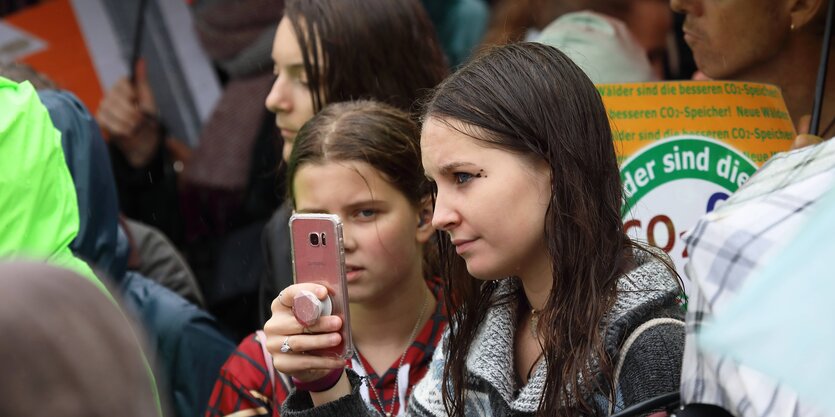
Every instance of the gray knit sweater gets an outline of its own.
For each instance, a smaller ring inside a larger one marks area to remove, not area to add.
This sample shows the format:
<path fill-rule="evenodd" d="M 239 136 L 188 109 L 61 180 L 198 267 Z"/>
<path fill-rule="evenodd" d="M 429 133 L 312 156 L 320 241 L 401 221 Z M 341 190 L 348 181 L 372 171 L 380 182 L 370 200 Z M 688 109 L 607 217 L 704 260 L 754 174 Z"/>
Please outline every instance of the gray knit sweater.
<path fill-rule="evenodd" d="M 619 364 L 616 410 L 677 389 L 679 384 L 684 338 L 683 315 L 675 302 L 680 290 L 675 279 L 660 262 L 642 251 L 635 251 L 637 267 L 618 280 L 618 299 L 609 314 L 605 340 L 607 353 Z M 547 372 L 542 361 L 525 387 L 517 387 L 513 354 L 517 307 L 515 303 L 507 303 L 491 308 L 473 342 L 467 362 L 467 388 L 465 416 L 483 417 L 528 416 L 534 414 L 539 404 Z M 281 413 L 282 417 L 357 416 L 377 416 L 377 412 L 365 404 L 358 392 L 360 381 L 356 374 L 348 371 L 353 390 L 351 394 L 333 402 L 314 408 L 306 392 L 294 392 L 284 403 Z M 408 415 L 416 417 L 447 416 L 441 400 L 442 379 L 445 349 L 439 345 L 425 377 L 415 388 L 409 400 Z M 596 405 L 596 415 L 608 415 L 610 405 L 607 393 L 600 393 L 590 400 Z M 517 291 L 520 285 L 517 279 L 509 278 L 502 281 L 496 291 L 496 297 Z M 656 324 L 630 338 L 635 330 L 651 320 Z M 625 357 L 618 355 L 627 340 L 630 346 Z"/>

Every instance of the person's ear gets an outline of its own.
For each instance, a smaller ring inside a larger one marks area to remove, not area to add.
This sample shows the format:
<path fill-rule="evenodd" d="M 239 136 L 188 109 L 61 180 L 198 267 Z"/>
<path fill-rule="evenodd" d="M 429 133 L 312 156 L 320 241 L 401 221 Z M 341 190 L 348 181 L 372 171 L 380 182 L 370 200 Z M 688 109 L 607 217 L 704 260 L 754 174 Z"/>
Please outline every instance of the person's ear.
<path fill-rule="evenodd" d="M 820 25 L 822 29 L 825 18 L 826 8 L 828 4 L 825 0 L 788 0 L 790 23 L 790 31 L 796 31 L 818 20 L 822 23 Z"/>
<path fill-rule="evenodd" d="M 432 225 L 433 207 L 431 197 L 427 196 L 421 200 L 418 206 L 417 215 L 418 215 L 417 230 L 416 237 L 419 243 L 423 244 L 427 242 L 433 234 L 435 230 Z"/>

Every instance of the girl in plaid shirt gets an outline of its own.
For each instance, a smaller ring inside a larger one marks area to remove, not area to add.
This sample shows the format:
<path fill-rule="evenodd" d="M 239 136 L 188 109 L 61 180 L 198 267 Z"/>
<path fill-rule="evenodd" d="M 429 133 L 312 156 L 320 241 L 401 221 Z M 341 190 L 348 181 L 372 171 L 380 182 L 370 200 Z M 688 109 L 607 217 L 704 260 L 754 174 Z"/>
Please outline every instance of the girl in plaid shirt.
<path fill-rule="evenodd" d="M 345 365 L 365 377 L 361 392 L 367 403 L 385 415 L 396 415 L 404 408 L 414 384 L 424 376 L 435 348 L 445 328 L 446 318 L 439 279 L 432 278 L 424 258 L 424 247 L 433 235 L 430 188 L 421 168 L 417 126 L 407 114 L 386 105 L 369 101 L 335 103 L 318 114 L 300 130 L 288 165 L 288 187 L 296 212 L 322 212 L 340 215 L 343 223 L 352 334 L 356 353 Z M 279 406 L 294 387 L 287 376 L 277 373 L 258 334 L 245 339 L 223 367 L 213 392 L 206 416 L 248 415 L 278 415 Z"/>

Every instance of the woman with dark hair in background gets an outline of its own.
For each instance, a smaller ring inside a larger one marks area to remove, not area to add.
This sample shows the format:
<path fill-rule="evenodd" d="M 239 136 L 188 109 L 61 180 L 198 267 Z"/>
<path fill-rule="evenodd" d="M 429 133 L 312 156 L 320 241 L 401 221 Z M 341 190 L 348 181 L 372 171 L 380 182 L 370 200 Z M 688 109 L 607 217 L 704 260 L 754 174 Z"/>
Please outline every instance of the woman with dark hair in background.
<path fill-rule="evenodd" d="M 522 415 L 553 416 L 604 415 L 678 388 L 684 332 L 678 300 L 682 288 L 664 255 L 633 243 L 624 233 L 621 218 L 622 190 L 608 117 L 594 85 L 563 53 L 546 45 L 523 43 L 498 48 L 469 63 L 441 84 L 427 104 L 421 140 L 423 167 L 437 188 L 432 225 L 439 230 L 447 309 L 450 313 L 450 329 L 434 356 L 426 377 L 416 387 L 408 405 L 408 416 L 499 416 Z M 297 291 L 317 289 L 311 285 L 288 287 L 273 303 L 273 316 L 265 328 L 276 369 L 314 385 L 334 369 L 342 370 L 340 380 L 328 390 L 293 393 L 285 402 L 282 416 L 371 415 L 361 399 L 357 374 L 331 359 L 304 353 L 332 344 L 342 323 L 329 318 L 314 330 L 323 334 L 302 334 L 289 308 Z M 281 353 L 280 346 L 287 340 L 293 351 Z"/>

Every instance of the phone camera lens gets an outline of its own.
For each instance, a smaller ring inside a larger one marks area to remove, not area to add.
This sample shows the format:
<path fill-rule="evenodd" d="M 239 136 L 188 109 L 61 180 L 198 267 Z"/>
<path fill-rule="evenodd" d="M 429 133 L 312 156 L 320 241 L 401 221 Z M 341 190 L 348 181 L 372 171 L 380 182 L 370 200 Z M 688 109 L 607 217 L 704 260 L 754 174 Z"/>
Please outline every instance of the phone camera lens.
<path fill-rule="evenodd" d="M 312 247 L 313 246 L 319 246 L 319 234 L 317 233 L 310 233 L 309 236 L 309 241 Z"/>

